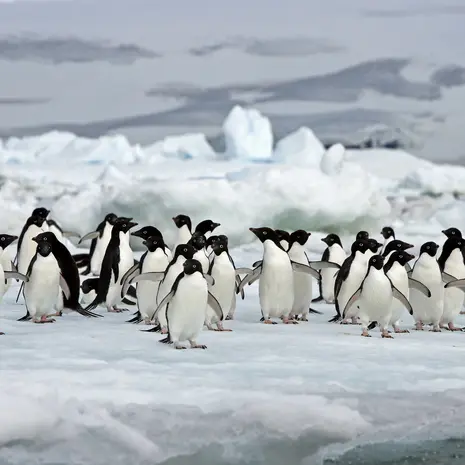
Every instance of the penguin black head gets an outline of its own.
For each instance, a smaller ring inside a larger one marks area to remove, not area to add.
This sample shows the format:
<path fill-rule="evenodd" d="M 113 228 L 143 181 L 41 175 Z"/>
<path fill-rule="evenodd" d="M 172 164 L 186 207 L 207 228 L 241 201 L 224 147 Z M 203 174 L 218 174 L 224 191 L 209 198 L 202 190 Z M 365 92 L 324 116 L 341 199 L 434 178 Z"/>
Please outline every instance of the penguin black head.
<path fill-rule="evenodd" d="M 216 242 L 219 240 L 219 236 L 215 235 L 212 235 L 208 237 L 206 241 L 206 247 L 211 246 Z"/>
<path fill-rule="evenodd" d="M 368 241 L 364 240 L 357 240 L 355 241 L 354 241 L 351 247 L 351 253 L 354 257 L 357 252 L 359 252 L 363 254 L 369 249 L 369 245 Z"/>
<path fill-rule="evenodd" d="M 278 229 L 276 229 L 274 230 L 279 239 L 279 241 L 283 241 L 289 242 L 290 240 L 290 233 L 284 230 Z"/>
<path fill-rule="evenodd" d="M 404 266 L 410 261 L 416 257 L 412 254 L 411 254 L 406 251 L 394 251 L 390 256 L 388 262 L 388 264 L 397 262 L 401 265 Z"/>
<path fill-rule="evenodd" d="M 133 236 L 138 237 L 144 239 L 146 239 L 153 236 L 157 236 L 163 238 L 163 236 L 159 229 L 153 226 L 146 226 L 130 234 Z"/>
<path fill-rule="evenodd" d="M 81 289 L 84 294 L 87 294 L 92 291 L 92 290 L 97 291 L 98 287 L 98 279 L 100 278 L 91 278 L 84 280 L 81 285 Z"/>
<path fill-rule="evenodd" d="M 368 264 L 368 268 L 372 267 L 378 270 L 381 270 L 383 267 L 384 263 L 384 259 L 381 255 L 377 254 L 370 257 Z"/>
<path fill-rule="evenodd" d="M 369 250 L 374 253 L 377 253 L 379 249 L 384 245 L 380 243 L 375 239 L 373 238 L 368 238 L 367 241 Z"/>
<path fill-rule="evenodd" d="M 434 257 L 439 249 L 439 245 L 432 241 L 431 241 L 424 243 L 421 247 L 420 251 L 420 255 L 424 253 L 426 253 L 432 257 Z"/>
<path fill-rule="evenodd" d="M 356 236 L 356 240 L 365 240 L 369 238 L 369 233 L 367 231 L 361 230 L 363 231 L 359 231 Z"/>
<path fill-rule="evenodd" d="M 207 242 L 205 237 L 204 235 L 197 232 L 194 232 L 191 238 L 187 243 L 193 246 L 197 251 L 202 249 L 206 247 Z"/>
<path fill-rule="evenodd" d="M 163 238 L 159 236 L 155 235 L 156 236 L 151 236 L 146 239 L 143 241 L 143 245 L 145 245 L 150 252 L 155 252 L 158 248 L 165 249 L 165 244 Z"/>
<path fill-rule="evenodd" d="M 37 253 L 44 257 L 45 257 L 49 256 L 52 251 L 52 243 L 51 245 L 50 241 L 39 241 L 37 247 Z"/>
<path fill-rule="evenodd" d="M 202 266 L 200 262 L 198 260 L 194 259 L 188 259 L 184 262 L 183 267 L 184 273 L 187 275 L 191 275 L 195 273 L 195 272 L 199 272 L 202 273 Z"/>
<path fill-rule="evenodd" d="M 458 249 L 464 249 L 465 245 L 465 239 L 454 236 L 452 237 L 447 239 L 444 244 L 442 250 L 441 257 L 437 260 L 440 262 L 448 257 L 449 257 L 453 250 Z"/>
<path fill-rule="evenodd" d="M 394 238 L 395 240 L 395 234 L 393 228 L 388 226 L 382 227 L 381 234 L 384 238 L 385 239 Z"/>
<path fill-rule="evenodd" d="M 462 234 L 460 230 L 459 229 L 454 227 L 450 227 L 450 228 L 440 231 L 444 234 L 449 238 L 455 237 L 462 238 Z"/>
<path fill-rule="evenodd" d="M 125 218 L 118 218 L 115 222 L 115 223 L 113 227 L 115 231 L 119 231 L 125 233 L 127 233 L 131 228 L 135 227 L 139 223 L 132 222 Z"/>
<path fill-rule="evenodd" d="M 53 232 L 49 231 L 38 234 L 38 235 L 31 239 L 38 243 L 41 241 L 50 242 L 52 245 L 58 241 L 58 240 Z"/>
<path fill-rule="evenodd" d="M 223 242 L 225 241 L 216 241 L 212 246 L 213 251 L 217 256 L 226 251 L 227 252 L 228 252 L 228 248 L 226 243 Z"/>
<path fill-rule="evenodd" d="M 293 243 L 297 243 L 303 246 L 307 243 L 308 240 L 312 233 L 299 229 L 290 234 L 289 239 L 289 243 L 291 247 Z"/>
<path fill-rule="evenodd" d="M 249 230 L 255 234 L 263 244 L 266 240 L 270 240 L 279 246 L 280 239 L 279 238 L 278 234 L 272 229 L 267 227 L 264 227 L 260 228 L 249 228 Z"/>
<path fill-rule="evenodd" d="M 30 216 L 27 221 L 26 224 L 28 226 L 34 225 L 40 228 L 41 228 L 44 222 L 45 222 L 45 218 L 42 218 L 44 217 L 33 215 L 35 216 Z"/>
<path fill-rule="evenodd" d="M 173 260 L 175 260 L 180 256 L 181 256 L 187 259 L 192 259 L 194 254 L 195 254 L 196 250 L 192 245 L 188 244 L 179 244 L 176 248 L 174 253 Z"/>
<path fill-rule="evenodd" d="M 342 248 L 342 244 L 339 236 L 336 234 L 330 233 L 332 234 L 328 234 L 325 238 L 322 238 L 321 241 L 322 241 L 328 245 L 328 247 L 329 247 L 335 244 L 339 244 Z"/>
<path fill-rule="evenodd" d="M 227 246 L 229 242 L 229 241 L 228 237 L 226 235 L 222 234 L 220 235 L 218 235 L 218 241 L 220 241 L 226 244 Z"/>
<path fill-rule="evenodd" d="M 213 232 L 219 225 L 220 227 L 220 223 L 216 223 L 209 219 L 208 219 L 201 222 L 196 226 L 195 231 L 197 233 L 204 235 L 209 232 Z"/>
<path fill-rule="evenodd" d="M 185 224 L 190 232 L 192 229 L 192 224 L 191 220 L 189 216 L 182 214 L 180 214 L 175 217 L 172 218 L 175 224 L 178 229 L 184 226 Z"/>
<path fill-rule="evenodd" d="M 1 234 L 0 237 L 0 247 L 1 249 L 5 249 L 10 245 L 17 239 L 18 239 L 18 236 L 11 235 L 7 234 Z"/>
<path fill-rule="evenodd" d="M 31 216 L 38 216 L 44 219 L 45 220 L 50 212 L 51 211 L 43 207 L 37 207 L 39 208 L 35 208 L 32 213 Z"/>
<path fill-rule="evenodd" d="M 387 245 L 383 252 L 383 256 L 386 257 L 390 252 L 406 250 L 411 248 L 415 246 L 413 245 L 405 242 L 401 240 L 395 239 L 387 244 Z"/>
<path fill-rule="evenodd" d="M 105 217 L 104 221 L 110 224 L 110 225 L 114 225 L 117 219 L 118 218 L 116 214 L 112 213 L 108 213 Z"/>

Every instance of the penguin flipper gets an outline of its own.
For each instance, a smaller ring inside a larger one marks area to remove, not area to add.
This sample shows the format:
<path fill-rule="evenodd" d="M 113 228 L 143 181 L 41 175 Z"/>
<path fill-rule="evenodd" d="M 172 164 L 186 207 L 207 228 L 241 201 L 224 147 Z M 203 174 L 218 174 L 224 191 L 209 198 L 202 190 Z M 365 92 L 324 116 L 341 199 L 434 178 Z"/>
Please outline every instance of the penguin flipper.
<path fill-rule="evenodd" d="M 249 268 L 244 267 L 240 267 L 235 269 L 236 274 L 248 274 L 252 273 L 253 270 Z"/>
<path fill-rule="evenodd" d="M 225 320 L 224 319 L 224 314 L 220 304 L 216 298 L 209 291 L 207 301 L 208 305 L 213 309 L 221 321 Z"/>
<path fill-rule="evenodd" d="M 333 262 L 327 261 L 309 261 L 309 266 L 316 270 L 326 269 L 331 268 L 335 268 L 339 270 L 342 267 L 338 264 Z"/>
<path fill-rule="evenodd" d="M 11 271 L 18 271 L 17 266 L 13 263 L 15 262 L 11 261 L 11 267 L 12 267 Z"/>
<path fill-rule="evenodd" d="M 393 284 L 392 287 L 393 297 L 397 299 L 402 305 L 404 305 L 410 314 L 411 315 L 413 315 L 413 309 L 410 303 L 404 294 L 397 289 Z"/>
<path fill-rule="evenodd" d="M 324 313 L 322 312 L 321 312 L 310 307 L 309 309 L 309 313 L 314 314 L 318 314 L 322 315 Z"/>
<path fill-rule="evenodd" d="M 4 271 L 5 279 L 15 279 L 20 280 L 24 282 L 28 282 L 29 281 L 29 277 L 23 274 L 16 271 Z"/>
<path fill-rule="evenodd" d="M 310 302 L 315 303 L 319 302 L 323 300 L 323 298 L 320 294 L 319 296 L 311 300 L 313 301 Z"/>
<path fill-rule="evenodd" d="M 140 311 L 136 312 L 135 316 L 129 320 L 125 321 L 129 323 L 137 324 L 142 321 L 141 313 L 139 312 Z"/>
<path fill-rule="evenodd" d="M 347 318 L 346 317 L 347 312 L 352 305 L 360 298 L 362 292 L 362 288 L 360 287 L 352 296 L 348 301 L 344 309 L 342 316 L 343 319 Z"/>
<path fill-rule="evenodd" d="M 407 272 L 412 271 L 412 266 L 411 268 L 410 264 L 406 263 L 405 266 L 404 266 L 407 271 Z"/>
<path fill-rule="evenodd" d="M 444 285 L 444 288 L 449 288 L 453 287 L 458 288 L 464 291 L 465 293 L 465 279 L 459 279 L 455 280 L 449 281 Z"/>
<path fill-rule="evenodd" d="M 78 240 L 78 244 L 80 244 L 85 241 L 98 238 L 100 236 L 100 232 L 98 231 L 92 231 L 81 237 L 79 241 Z"/>
<path fill-rule="evenodd" d="M 147 273 L 142 273 L 136 276 L 132 279 L 132 283 L 136 283 L 140 281 L 147 281 L 158 282 L 162 280 L 164 276 L 164 272 L 145 272 Z"/>
<path fill-rule="evenodd" d="M 127 305 L 134 305 L 137 303 L 135 302 L 130 300 L 125 297 L 123 299 L 122 297 L 122 302 Z"/>
<path fill-rule="evenodd" d="M 447 284 L 454 281 L 457 281 L 457 278 L 445 272 L 442 272 L 442 278 L 443 282 L 447 283 Z M 461 287 L 459 286 L 452 286 L 455 287 Z"/>
<path fill-rule="evenodd" d="M 249 285 L 253 283 L 255 280 L 259 278 L 261 270 L 261 265 L 258 265 L 253 271 L 253 272 L 245 276 L 240 283 L 236 292 L 237 293 L 241 292 L 242 293 L 244 286 L 248 283 Z"/>
<path fill-rule="evenodd" d="M 125 273 L 121 279 L 122 288 L 121 291 L 121 298 L 125 297 L 128 292 L 132 279 L 139 275 L 140 275 L 141 271 L 139 265 L 140 264 L 135 264 Z"/>
<path fill-rule="evenodd" d="M 70 289 L 64 277 L 60 274 L 60 279 L 59 284 L 64 294 L 66 299 L 69 299 L 70 297 Z"/>
<path fill-rule="evenodd" d="M 239 292 L 239 288 L 241 281 L 240 276 L 236 274 L 235 278 L 236 284 L 236 288 L 235 286 L 236 292 L 237 295 Z M 246 299 L 245 298 L 245 293 L 243 287 L 240 291 L 242 300 Z"/>
<path fill-rule="evenodd" d="M 28 321 L 32 319 L 32 317 L 31 317 L 29 312 L 28 309 L 26 315 L 18 319 L 17 321 Z"/>
<path fill-rule="evenodd" d="M 410 277 L 409 276 L 408 281 L 409 288 L 415 289 L 422 293 L 427 297 L 431 297 L 431 292 L 428 287 L 419 281 Z M 448 285 L 446 284 L 445 288 Z"/>
<path fill-rule="evenodd" d="M 162 300 L 156 309 L 154 313 L 154 318 L 163 306 L 169 304 L 169 303 L 172 299 L 174 297 L 175 291 L 171 290 Z"/>
<path fill-rule="evenodd" d="M 291 261 L 292 267 L 295 272 L 298 272 L 307 274 L 318 280 L 319 278 L 320 280 L 320 275 L 318 271 L 307 265 Z"/>
<path fill-rule="evenodd" d="M 137 296 L 135 287 L 131 285 L 132 286 L 129 286 L 127 293 L 127 295 L 133 298 L 137 299 Z"/>

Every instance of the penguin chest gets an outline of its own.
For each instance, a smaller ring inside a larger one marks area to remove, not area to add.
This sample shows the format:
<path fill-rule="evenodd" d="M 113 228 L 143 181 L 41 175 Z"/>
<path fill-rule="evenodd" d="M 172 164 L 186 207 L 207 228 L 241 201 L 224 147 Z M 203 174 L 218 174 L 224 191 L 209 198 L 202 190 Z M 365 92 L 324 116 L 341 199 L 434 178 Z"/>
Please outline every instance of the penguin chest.
<path fill-rule="evenodd" d="M 408 276 L 405 268 L 396 262 L 388 272 L 387 275 L 391 281 L 393 286 L 395 287 L 409 300 L 410 296 L 410 292 L 408 282 Z M 398 322 L 403 316 L 407 316 L 407 312 L 405 308 L 397 299 L 393 298 L 391 305 L 391 323 L 393 324 Z"/>
<path fill-rule="evenodd" d="M 58 265 L 55 258 L 51 254 L 47 257 L 38 256 L 35 262 L 30 275 L 29 280 L 24 286 L 24 294 L 27 307 L 31 314 L 36 314 L 41 311 L 45 312 L 49 312 L 53 307 L 56 302 L 59 289 L 59 285 L 60 273 Z"/>
<path fill-rule="evenodd" d="M 212 285 L 210 291 L 218 301 L 225 316 L 228 313 L 232 305 L 235 289 L 235 270 L 226 254 L 223 253 L 215 258 L 214 265 L 213 264 L 211 275 L 215 281 L 213 287 Z M 216 313 L 208 307 L 208 312 L 211 317 L 215 317 Z"/>
<path fill-rule="evenodd" d="M 359 301 L 360 316 L 366 315 L 370 321 L 390 320 L 390 308 L 392 301 L 392 290 L 391 283 L 382 271 L 377 272 L 369 273 L 364 281 L 361 295 Z"/>
<path fill-rule="evenodd" d="M 42 229 L 32 224 L 25 233 L 22 241 L 18 256 L 18 271 L 23 274 L 26 274 L 30 263 L 35 254 L 37 247 L 37 243 L 31 239 L 43 232 Z"/>
<path fill-rule="evenodd" d="M 202 250 L 198 250 L 193 256 L 193 260 L 194 259 L 198 260 L 201 264 L 203 273 L 207 273 L 209 268 L 209 260 L 206 254 L 204 249 L 200 249 Z"/>
<path fill-rule="evenodd" d="M 452 323 L 461 311 L 464 300 L 464 293 L 461 289 L 455 288 L 448 288 L 444 290 L 444 305 L 442 321 L 445 325 L 450 322 Z M 462 254 L 460 249 L 454 249 L 445 264 L 444 268 L 444 272 L 449 274 L 458 279 L 465 278 L 465 267 Z"/>

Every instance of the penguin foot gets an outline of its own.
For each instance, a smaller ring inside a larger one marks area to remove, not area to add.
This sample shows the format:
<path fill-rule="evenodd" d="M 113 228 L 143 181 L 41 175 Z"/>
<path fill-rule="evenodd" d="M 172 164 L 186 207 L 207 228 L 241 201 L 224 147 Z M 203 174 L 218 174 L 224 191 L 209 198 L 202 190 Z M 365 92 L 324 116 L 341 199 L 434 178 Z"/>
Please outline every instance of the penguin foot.
<path fill-rule="evenodd" d="M 122 311 L 122 310 L 115 307 L 109 307 L 111 308 L 107 308 L 107 311 L 111 313 L 121 313 Z"/>
<path fill-rule="evenodd" d="M 41 320 L 32 320 L 37 324 L 54 323 L 56 320 L 52 318 L 47 318 L 47 316 L 45 316 L 40 319 Z"/>
<path fill-rule="evenodd" d="M 455 327 L 456 326 L 452 323 L 449 323 L 447 329 L 451 331 L 463 331 L 463 328 Z"/>
<path fill-rule="evenodd" d="M 401 333 L 410 333 L 410 331 L 408 330 L 404 330 L 397 328 L 396 329 L 395 327 L 394 332 L 398 334 Z"/>
<path fill-rule="evenodd" d="M 207 346 L 205 345 L 193 343 L 191 341 L 191 348 L 194 349 L 207 349 Z"/>
<path fill-rule="evenodd" d="M 61 317 L 63 316 L 63 312 L 62 311 L 58 311 L 55 313 L 53 313 L 49 315 L 47 316 L 50 317 L 56 316 Z"/>
<path fill-rule="evenodd" d="M 367 330 L 364 330 L 361 334 L 362 337 L 372 337 L 368 332 Z"/>
<path fill-rule="evenodd" d="M 430 329 L 429 332 L 441 332 L 443 331 L 439 328 L 432 328 L 434 329 Z"/>
<path fill-rule="evenodd" d="M 129 309 L 125 308 L 119 308 L 115 306 L 114 309 L 119 311 L 120 312 L 129 312 Z"/>
<path fill-rule="evenodd" d="M 293 319 L 287 318 L 283 318 L 283 323 L 286 324 L 299 324 L 298 321 L 297 321 Z"/>
<path fill-rule="evenodd" d="M 217 324 L 217 328 L 214 329 L 214 331 L 223 332 L 230 332 L 234 331 L 232 329 L 228 329 L 224 328 L 222 324 Z"/>
<path fill-rule="evenodd" d="M 421 322 L 417 322 L 415 326 L 415 330 L 419 331 L 423 331 L 424 330 L 423 325 Z"/>
<path fill-rule="evenodd" d="M 298 321 L 302 321 L 307 322 L 309 321 L 307 317 L 302 317 L 298 319 L 300 320 Z"/>
<path fill-rule="evenodd" d="M 163 334 L 168 334 L 168 328 L 164 327 L 162 329 L 161 327 L 160 333 Z"/>
<path fill-rule="evenodd" d="M 389 338 L 393 339 L 392 333 L 391 335 L 388 331 L 386 331 L 382 333 L 381 336 L 383 338 Z"/>
<path fill-rule="evenodd" d="M 183 350 L 188 349 L 184 346 L 180 345 L 175 345 L 175 349 L 179 350 Z"/>
<path fill-rule="evenodd" d="M 261 321 L 265 324 L 274 325 L 278 324 L 276 323 L 278 322 L 275 322 L 269 319 L 265 319 Z"/>

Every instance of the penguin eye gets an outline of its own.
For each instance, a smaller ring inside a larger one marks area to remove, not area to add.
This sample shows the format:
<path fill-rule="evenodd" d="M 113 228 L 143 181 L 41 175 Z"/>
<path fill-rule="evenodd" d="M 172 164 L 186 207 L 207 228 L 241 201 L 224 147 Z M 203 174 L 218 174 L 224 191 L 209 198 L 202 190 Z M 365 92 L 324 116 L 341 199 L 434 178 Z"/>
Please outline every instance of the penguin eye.
<path fill-rule="evenodd" d="M 183 251 L 186 252 L 187 252 L 187 248 L 184 248 Z"/>
<path fill-rule="evenodd" d="M 265 235 L 267 235 L 267 232 L 265 231 L 262 233 Z"/>
<path fill-rule="evenodd" d="M 225 247 L 222 245 L 220 245 L 220 248 L 223 249 Z"/>
<path fill-rule="evenodd" d="M 127 227 L 127 224 L 125 223 L 124 222 L 123 227 Z"/>
<path fill-rule="evenodd" d="M 43 240 L 46 241 L 48 240 L 47 237 L 44 237 Z"/>
<path fill-rule="evenodd" d="M 1 237 L 1 241 L 4 241 L 6 239 L 3 237 Z"/>
<path fill-rule="evenodd" d="M 196 269 L 197 267 L 197 265 L 193 265 L 193 268 Z"/>

